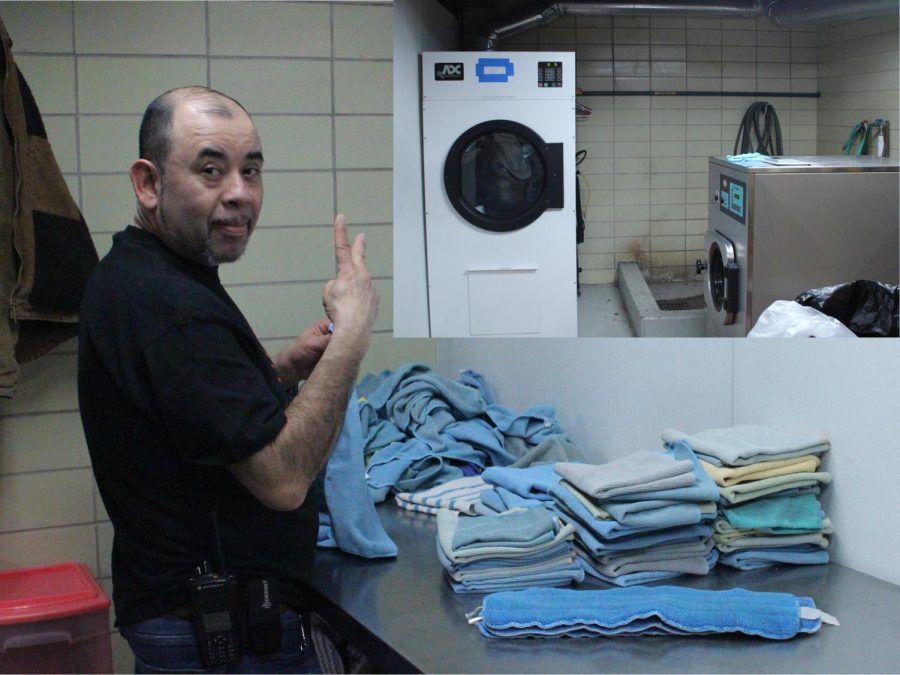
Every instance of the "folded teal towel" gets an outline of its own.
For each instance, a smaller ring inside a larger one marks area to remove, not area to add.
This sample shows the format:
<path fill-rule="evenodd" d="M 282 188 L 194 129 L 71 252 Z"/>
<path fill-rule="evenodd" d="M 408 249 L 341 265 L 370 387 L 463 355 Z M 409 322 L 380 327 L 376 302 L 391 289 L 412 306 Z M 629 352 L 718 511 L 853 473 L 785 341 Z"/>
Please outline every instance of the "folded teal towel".
<path fill-rule="evenodd" d="M 822 528 L 824 516 L 819 502 L 814 494 L 804 494 L 790 497 L 774 497 L 754 500 L 741 505 L 721 509 L 722 513 L 731 525 L 738 529 L 754 529 L 785 528 L 805 530 L 818 530 Z"/>
<path fill-rule="evenodd" d="M 836 623 L 834 618 L 816 609 L 812 599 L 787 593 L 755 592 L 739 588 L 720 591 L 713 591 L 671 586 L 642 587 L 635 586 L 597 591 L 578 591 L 562 589 L 534 588 L 522 591 L 494 593 L 486 596 L 479 615 L 470 616 L 470 622 L 478 622 L 480 630 L 485 637 L 546 637 L 568 635 L 574 637 L 657 634 L 673 634 L 678 635 L 736 633 L 780 640 L 789 639 L 800 633 L 812 633 L 819 630 L 823 622 Z"/>

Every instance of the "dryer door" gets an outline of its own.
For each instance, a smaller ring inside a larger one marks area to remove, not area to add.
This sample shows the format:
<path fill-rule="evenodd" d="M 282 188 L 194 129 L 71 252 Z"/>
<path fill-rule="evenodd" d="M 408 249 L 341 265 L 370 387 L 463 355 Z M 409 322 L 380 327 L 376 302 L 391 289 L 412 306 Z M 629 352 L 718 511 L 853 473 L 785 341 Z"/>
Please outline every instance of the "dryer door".
<path fill-rule="evenodd" d="M 444 183 L 448 198 L 460 215 L 478 228 L 498 232 L 518 230 L 535 221 L 546 209 L 563 208 L 563 143 L 547 143 L 529 127 L 509 120 L 492 120 L 475 125 L 460 135 L 450 148 L 444 166 Z"/>
<path fill-rule="evenodd" d="M 733 243 L 718 231 L 708 231 L 705 236 L 705 246 L 707 258 L 707 273 L 704 291 L 707 309 L 717 325 L 732 325 L 739 308 L 739 272 Z"/>

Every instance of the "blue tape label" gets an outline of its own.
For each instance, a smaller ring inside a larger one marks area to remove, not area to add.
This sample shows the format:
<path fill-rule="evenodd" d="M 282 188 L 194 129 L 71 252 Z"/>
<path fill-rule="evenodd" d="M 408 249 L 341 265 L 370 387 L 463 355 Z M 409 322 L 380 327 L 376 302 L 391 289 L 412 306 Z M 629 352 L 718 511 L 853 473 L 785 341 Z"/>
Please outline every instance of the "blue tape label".
<path fill-rule="evenodd" d="M 479 82 L 505 83 L 515 75 L 514 63 L 508 58 L 480 58 L 476 63 L 476 76 Z"/>

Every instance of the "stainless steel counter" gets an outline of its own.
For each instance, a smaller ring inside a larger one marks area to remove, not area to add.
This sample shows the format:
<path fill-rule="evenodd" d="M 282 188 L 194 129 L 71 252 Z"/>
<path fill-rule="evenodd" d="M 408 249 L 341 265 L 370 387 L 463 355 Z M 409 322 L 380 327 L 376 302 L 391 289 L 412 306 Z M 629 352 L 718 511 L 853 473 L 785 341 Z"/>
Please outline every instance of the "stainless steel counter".
<path fill-rule="evenodd" d="M 402 511 L 391 503 L 377 507 L 387 530 L 400 549 L 396 561 L 369 561 L 332 551 L 320 551 L 316 561 L 314 589 L 321 597 L 322 612 L 373 657 L 373 666 L 384 672 L 474 673 L 478 672 L 715 673 L 883 673 L 900 672 L 900 587 L 837 565 L 795 567 L 789 566 L 746 572 L 719 567 L 706 577 L 684 577 L 668 582 L 698 588 L 716 589 L 740 586 L 749 590 L 789 592 L 814 598 L 818 607 L 840 619 L 840 627 L 824 626 L 818 633 L 783 642 L 737 637 L 668 637 L 494 640 L 483 638 L 477 628 L 467 623 L 463 614 L 480 605 L 482 594 L 460 595 L 453 593 L 443 576 L 435 551 L 435 517 Z M 577 588 L 606 588 L 606 584 L 585 582 Z"/>

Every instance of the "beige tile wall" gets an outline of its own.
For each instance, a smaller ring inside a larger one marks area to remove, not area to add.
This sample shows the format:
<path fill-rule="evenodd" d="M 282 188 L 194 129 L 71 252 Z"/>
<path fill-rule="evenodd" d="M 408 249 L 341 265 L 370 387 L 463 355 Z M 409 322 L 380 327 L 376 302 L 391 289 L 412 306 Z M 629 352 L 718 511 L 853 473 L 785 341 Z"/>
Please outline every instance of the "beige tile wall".
<path fill-rule="evenodd" d="M 707 157 L 732 153 L 741 117 L 756 96 L 581 96 L 578 100 L 593 109 L 593 116 L 577 123 L 577 147 L 589 153 L 579 168 L 582 175 L 582 204 L 586 211 L 586 240 L 578 249 L 582 283 L 613 283 L 617 261 L 637 259 L 646 276 L 659 281 L 692 277 L 694 260 L 703 257 L 703 236 L 707 226 Z M 576 85 L 587 91 L 663 91 L 809 93 L 817 91 L 817 28 L 778 29 L 765 20 L 659 17 L 565 17 L 537 30 L 513 37 L 500 48 L 576 51 Z M 816 98 L 771 97 L 782 127 L 785 154 L 816 153 Z"/>
<path fill-rule="evenodd" d="M 823 28 L 820 34 L 820 59 L 819 84 L 822 94 L 819 104 L 818 149 L 819 154 L 839 154 L 852 128 L 857 122 L 881 117 L 890 121 L 889 145 L 891 155 L 895 157 L 900 153 L 900 92 L 898 88 L 898 69 L 900 62 L 898 51 L 898 27 L 896 19 L 877 17 Z"/>
<path fill-rule="evenodd" d="M 132 219 L 134 200 L 125 170 L 137 154 L 137 134 L 141 113 L 151 98 L 169 87 L 193 83 L 206 84 L 235 96 L 255 115 L 266 153 L 266 198 L 259 226 L 244 261 L 222 269 L 222 278 L 270 351 L 279 349 L 301 326 L 321 316 L 321 287 L 333 272 L 331 225 L 335 212 L 345 212 L 354 232 L 365 232 L 369 242 L 369 263 L 382 301 L 372 351 L 363 366 L 364 372 L 394 367 L 407 360 L 435 361 L 433 342 L 390 338 L 392 310 L 391 115 L 392 7 L 384 2 L 0 2 L 0 14 L 13 40 L 15 56 L 35 95 L 67 183 L 81 207 L 101 256 L 110 248 L 112 235 Z M 0 400 L 0 569 L 72 560 L 85 562 L 110 592 L 109 565 L 112 530 L 95 487 L 77 409 L 75 341 L 24 367 L 16 400 Z M 132 666 L 126 645 L 114 634 L 116 670 L 128 671 Z"/>

